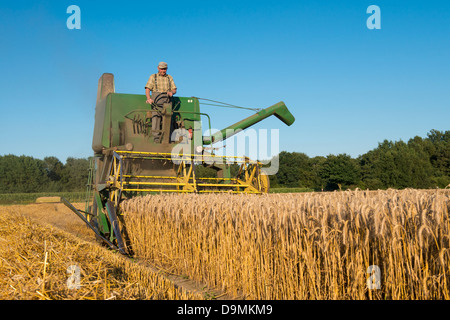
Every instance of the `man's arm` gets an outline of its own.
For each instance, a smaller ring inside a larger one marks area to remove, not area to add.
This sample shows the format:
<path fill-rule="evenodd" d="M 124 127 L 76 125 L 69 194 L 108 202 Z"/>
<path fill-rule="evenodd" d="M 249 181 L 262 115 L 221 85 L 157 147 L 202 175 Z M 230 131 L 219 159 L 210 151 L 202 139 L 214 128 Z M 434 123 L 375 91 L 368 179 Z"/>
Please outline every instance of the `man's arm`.
<path fill-rule="evenodd" d="M 171 87 L 175 89 L 173 89 L 167 92 L 167 93 L 171 98 L 175 93 L 176 95 L 177 89 L 177 88 L 174 82 L 173 77 L 169 75 L 169 80 L 171 83 Z"/>
<path fill-rule="evenodd" d="M 146 103 L 151 104 L 153 103 L 153 101 L 150 96 L 150 89 L 146 87 L 145 90 L 146 96 L 147 98 Z"/>
<path fill-rule="evenodd" d="M 172 90 L 167 92 L 167 93 L 171 98 L 175 93 L 176 95 L 177 89 L 176 88 Z"/>
<path fill-rule="evenodd" d="M 147 98 L 146 103 L 151 104 L 153 103 L 153 99 L 152 101 L 150 94 L 150 91 L 153 91 L 153 86 L 154 78 L 153 80 L 154 75 L 151 75 L 145 87 L 145 91 L 146 95 Z"/>

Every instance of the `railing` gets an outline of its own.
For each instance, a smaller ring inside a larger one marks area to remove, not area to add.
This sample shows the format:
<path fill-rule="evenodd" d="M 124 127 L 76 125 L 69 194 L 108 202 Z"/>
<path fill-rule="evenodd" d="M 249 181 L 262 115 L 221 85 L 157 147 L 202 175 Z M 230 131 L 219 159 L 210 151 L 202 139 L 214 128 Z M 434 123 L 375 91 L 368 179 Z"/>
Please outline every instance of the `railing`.
<path fill-rule="evenodd" d="M 93 181 L 95 174 L 95 157 L 91 157 L 90 164 L 88 177 L 88 181 L 86 185 L 85 206 L 85 210 L 86 212 L 90 212 L 90 208 L 89 207 L 94 195 L 93 192 L 94 192 L 93 187 Z M 86 218 L 90 219 L 89 215 Z"/>
<path fill-rule="evenodd" d="M 171 153 L 120 151 L 114 151 L 114 162 L 111 164 L 110 177 L 107 183 L 118 192 L 116 197 L 120 199 L 120 192 L 168 192 L 191 193 L 229 192 L 234 193 L 262 193 L 260 178 L 260 174 L 261 164 L 257 161 L 252 161 L 245 157 L 232 157 L 212 155 L 186 154 L 175 155 Z M 195 177 L 195 165 L 204 162 L 215 158 L 222 164 L 231 158 L 232 162 L 240 165 L 238 177 L 199 178 Z M 128 172 L 124 169 L 126 160 L 132 162 L 136 160 L 161 161 L 161 160 L 172 161 L 177 167 L 175 174 L 166 176 L 146 174 L 137 174 L 133 172 Z M 110 201 L 118 200 L 114 196 Z M 175 156 L 175 160 L 171 158 Z"/>

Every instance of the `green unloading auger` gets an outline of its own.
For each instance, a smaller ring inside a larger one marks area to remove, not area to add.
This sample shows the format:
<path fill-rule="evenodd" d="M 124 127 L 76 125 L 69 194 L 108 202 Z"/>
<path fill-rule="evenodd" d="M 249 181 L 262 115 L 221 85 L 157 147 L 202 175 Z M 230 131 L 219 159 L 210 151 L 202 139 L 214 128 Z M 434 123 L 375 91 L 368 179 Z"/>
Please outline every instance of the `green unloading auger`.
<path fill-rule="evenodd" d="M 213 143 L 224 140 L 245 129 L 265 119 L 270 116 L 274 115 L 284 123 L 289 126 L 293 124 L 295 120 L 294 116 L 291 113 L 287 108 L 285 104 L 281 101 L 265 109 L 259 111 L 255 114 L 248 117 L 220 131 L 220 134 L 213 134 L 212 139 L 208 136 L 203 136 L 203 144 L 207 145 Z"/>

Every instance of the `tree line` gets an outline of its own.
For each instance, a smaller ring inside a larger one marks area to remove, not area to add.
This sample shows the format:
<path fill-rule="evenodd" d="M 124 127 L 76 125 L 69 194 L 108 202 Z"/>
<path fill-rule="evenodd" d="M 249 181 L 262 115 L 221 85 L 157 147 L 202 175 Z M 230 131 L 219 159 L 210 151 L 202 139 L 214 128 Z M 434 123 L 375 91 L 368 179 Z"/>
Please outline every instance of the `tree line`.
<path fill-rule="evenodd" d="M 411 138 L 408 142 L 384 140 L 374 149 L 356 158 L 344 154 L 310 157 L 303 153 L 282 151 L 274 160 L 278 161 L 279 169 L 275 175 L 270 176 L 271 187 L 299 187 L 318 191 L 325 190 L 352 189 L 357 187 L 361 189 L 412 188 L 444 188 L 450 184 L 450 131 L 443 132 L 431 129 L 426 138 L 417 137 Z M 73 191 L 85 191 L 87 183 L 91 158 L 77 158 L 69 157 L 64 165 L 58 158 L 51 156 L 42 160 L 27 156 L 6 155 L 0 157 L 0 193 L 68 192 Z M 196 167 L 196 177 L 211 176 L 215 173 L 206 168 Z"/>
<path fill-rule="evenodd" d="M 43 158 L 44 160 L 38 159 L 28 156 L 5 155 L 0 157 L 0 193 L 25 193 L 48 192 L 63 192 L 82 191 L 86 190 L 86 186 L 88 179 L 90 163 L 90 158 L 78 158 L 68 157 L 64 165 L 58 158 L 52 156 Z"/>
<path fill-rule="evenodd" d="M 436 130 L 431 130 L 425 139 L 417 136 L 406 142 L 400 140 L 395 142 L 386 140 L 378 144 L 378 147 L 354 159 L 346 154 L 310 157 L 303 153 L 293 152 L 282 152 L 278 155 L 279 169 L 275 175 L 270 177 L 272 187 L 280 186 L 285 187 L 300 187 L 321 190 L 353 189 L 357 187 L 361 189 L 414 188 L 444 188 L 450 184 L 450 131 L 443 132 Z"/>

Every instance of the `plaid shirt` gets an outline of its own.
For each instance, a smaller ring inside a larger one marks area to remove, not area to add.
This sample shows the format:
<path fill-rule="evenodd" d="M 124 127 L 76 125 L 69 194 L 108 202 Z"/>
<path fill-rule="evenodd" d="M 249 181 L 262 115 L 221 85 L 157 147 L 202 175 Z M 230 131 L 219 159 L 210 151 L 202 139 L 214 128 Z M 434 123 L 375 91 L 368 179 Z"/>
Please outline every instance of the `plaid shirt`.
<path fill-rule="evenodd" d="M 167 92 L 177 88 L 174 82 L 173 77 L 167 74 L 163 76 L 162 76 L 158 73 L 151 75 L 145 87 L 146 88 L 150 89 L 150 91 L 155 92 Z"/>

